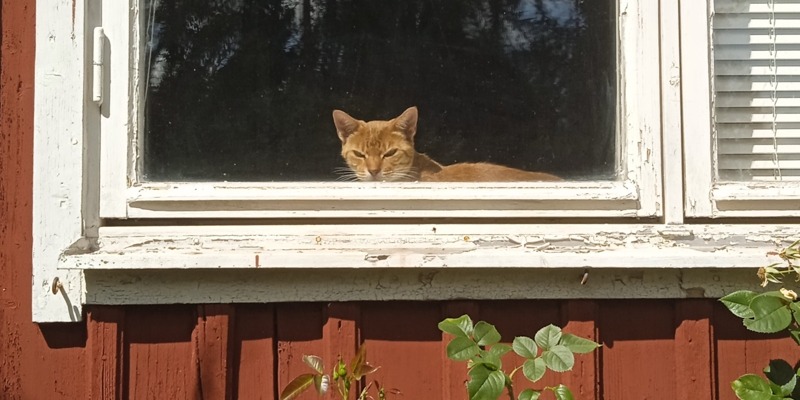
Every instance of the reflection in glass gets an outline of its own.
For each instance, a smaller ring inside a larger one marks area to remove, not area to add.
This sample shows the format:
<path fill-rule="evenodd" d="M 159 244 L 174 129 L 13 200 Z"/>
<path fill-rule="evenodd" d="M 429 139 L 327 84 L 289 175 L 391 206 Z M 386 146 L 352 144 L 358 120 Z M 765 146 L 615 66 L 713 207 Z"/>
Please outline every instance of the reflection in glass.
<path fill-rule="evenodd" d="M 415 148 L 442 163 L 487 161 L 532 171 L 550 172 L 569 179 L 613 179 L 617 112 L 614 1 L 610 0 L 391 0 L 253 0 L 219 1 L 144 0 L 146 77 L 142 178 L 151 181 L 334 181 L 343 162 L 331 112 L 338 108 L 357 118 L 367 120 L 392 118 L 410 106 L 419 107 L 419 126 Z"/>

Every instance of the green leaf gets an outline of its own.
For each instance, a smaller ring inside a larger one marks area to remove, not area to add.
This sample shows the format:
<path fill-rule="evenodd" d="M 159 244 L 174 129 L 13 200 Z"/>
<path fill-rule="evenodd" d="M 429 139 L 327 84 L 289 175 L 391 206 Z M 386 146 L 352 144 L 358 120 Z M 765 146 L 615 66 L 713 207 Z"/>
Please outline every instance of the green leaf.
<path fill-rule="evenodd" d="M 483 364 L 491 370 L 499 370 L 502 368 L 502 364 L 500 356 L 487 350 L 481 350 L 478 356 L 472 359 L 472 363 L 471 368 L 479 364 Z"/>
<path fill-rule="evenodd" d="M 316 390 L 319 395 L 323 395 L 329 390 L 330 386 L 330 379 L 328 375 L 324 375 L 320 374 L 314 376 L 314 385 Z"/>
<path fill-rule="evenodd" d="M 751 302 L 751 308 L 756 316 L 752 319 L 744 319 L 743 323 L 749 330 L 761 333 L 771 333 L 778 332 L 788 327 L 792 320 L 792 315 L 785 301 L 781 298 L 765 293 L 754 298 Z"/>
<path fill-rule="evenodd" d="M 795 322 L 799 324 L 800 324 L 800 302 L 795 301 L 790 304 L 790 309 L 792 310 L 794 317 Z"/>
<path fill-rule="evenodd" d="M 599 344 L 591 340 L 567 333 L 568 334 L 563 334 L 561 339 L 560 344 L 565 346 L 574 353 L 582 354 L 589 353 L 601 346 Z"/>
<path fill-rule="evenodd" d="M 735 316 L 742 318 L 753 318 L 754 316 L 752 309 L 750 307 L 750 303 L 754 297 L 755 297 L 759 294 L 756 292 L 745 290 L 740 290 L 727 295 L 719 299 Z"/>
<path fill-rule="evenodd" d="M 447 318 L 438 324 L 438 328 L 442 331 L 460 337 L 469 337 L 473 331 L 473 323 L 469 316 L 465 314 L 457 318 Z"/>
<path fill-rule="evenodd" d="M 546 350 L 558 344 L 562 335 L 561 328 L 551 324 L 545 327 L 544 327 L 537 332 L 534 337 L 536 344 L 543 349 Z"/>
<path fill-rule="evenodd" d="M 556 372 L 564 372 L 572 369 L 574 365 L 574 355 L 569 349 L 562 345 L 557 345 L 542 353 L 542 357 L 547 367 Z"/>
<path fill-rule="evenodd" d="M 800 330 L 790 329 L 789 328 L 789 332 L 791 337 L 795 342 L 798 345 L 800 345 Z"/>
<path fill-rule="evenodd" d="M 288 384 L 282 391 L 280 395 L 280 400 L 290 400 L 295 398 L 304 391 L 311 387 L 314 382 L 316 374 L 303 374 L 297 377 Z"/>
<path fill-rule="evenodd" d="M 542 378 L 546 371 L 546 364 L 542 358 L 533 358 L 525 361 L 523 365 L 523 373 L 526 378 L 532 382 L 536 383 L 535 382 Z"/>
<path fill-rule="evenodd" d="M 366 364 L 366 346 L 362 345 L 358 348 L 356 353 L 349 363 L 349 372 L 355 379 L 359 379 L 363 376 L 362 371 L 363 366 Z"/>
<path fill-rule="evenodd" d="M 571 392 L 567 387 L 562 384 L 560 384 L 560 385 L 554 388 L 553 391 L 557 400 L 574 400 L 574 398 Z"/>
<path fill-rule="evenodd" d="M 304 363 L 316 371 L 317 373 L 322 374 L 323 372 L 323 362 L 321 358 L 317 356 L 311 355 L 304 355 L 302 359 Z"/>
<path fill-rule="evenodd" d="M 751 374 L 747 374 L 742 376 L 736 380 L 732 382 L 731 386 L 738 398 L 742 400 L 773 400 L 773 396 L 768 382 L 759 376 Z"/>
<path fill-rule="evenodd" d="M 499 357 L 501 357 L 506 354 L 512 351 L 512 347 L 508 345 L 504 344 L 494 344 L 489 350 L 490 353 Z"/>
<path fill-rule="evenodd" d="M 536 358 L 538 354 L 538 348 L 534 340 L 528 337 L 524 336 L 519 336 L 514 339 L 512 343 L 512 347 L 515 353 L 525 358 L 530 359 Z"/>
<path fill-rule="evenodd" d="M 776 359 L 770 361 L 768 366 L 764 370 L 765 375 L 772 383 L 778 387 L 778 394 L 785 396 L 790 396 L 797 386 L 797 381 L 798 377 L 790 364 L 784 360 Z"/>
<path fill-rule="evenodd" d="M 533 390 L 534 389 L 527 389 L 522 392 L 518 395 L 518 400 L 538 400 L 541 394 L 541 392 Z"/>
<path fill-rule="evenodd" d="M 350 366 L 350 371 L 352 378 L 359 379 L 363 376 L 376 371 L 380 367 L 375 367 L 367 363 L 366 358 L 366 346 L 362 344 L 358 349 L 357 353 L 351 361 Z"/>
<path fill-rule="evenodd" d="M 446 350 L 448 358 L 458 361 L 465 361 L 480 353 L 480 349 L 473 340 L 465 337 L 455 337 L 447 346 Z"/>
<path fill-rule="evenodd" d="M 505 378 L 505 374 L 501 371 L 490 371 L 482 365 L 477 365 L 469 371 L 470 380 L 467 385 L 468 392 L 470 400 L 497 400 L 504 388 Z"/>
<path fill-rule="evenodd" d="M 495 327 L 495 326 L 490 324 L 483 321 L 479 321 L 474 328 L 473 335 L 476 343 L 480 346 L 488 346 L 500 342 L 501 336 Z"/>
<path fill-rule="evenodd" d="M 511 347 L 507 345 L 503 344 L 496 344 L 486 351 L 481 351 L 481 357 L 482 361 L 487 363 L 491 365 L 492 369 L 497 370 L 502 369 L 502 362 L 501 357 L 511 351 Z"/>

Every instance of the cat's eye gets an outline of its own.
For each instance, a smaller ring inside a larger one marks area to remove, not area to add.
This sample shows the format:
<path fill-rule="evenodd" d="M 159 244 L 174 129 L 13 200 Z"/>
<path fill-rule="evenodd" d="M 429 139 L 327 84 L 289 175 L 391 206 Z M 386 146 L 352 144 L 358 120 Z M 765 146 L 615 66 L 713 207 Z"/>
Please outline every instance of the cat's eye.
<path fill-rule="evenodd" d="M 393 148 L 386 152 L 385 152 L 383 156 L 384 158 L 393 156 L 394 155 L 397 153 L 397 149 L 395 148 Z"/>
<path fill-rule="evenodd" d="M 359 158 L 365 158 L 365 155 L 363 153 L 354 150 L 352 154 Z"/>

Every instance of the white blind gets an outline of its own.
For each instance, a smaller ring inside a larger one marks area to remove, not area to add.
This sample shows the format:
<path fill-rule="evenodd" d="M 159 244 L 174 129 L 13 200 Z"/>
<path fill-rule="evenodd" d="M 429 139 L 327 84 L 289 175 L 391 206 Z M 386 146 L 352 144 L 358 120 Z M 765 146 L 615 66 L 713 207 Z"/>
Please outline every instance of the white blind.
<path fill-rule="evenodd" d="M 714 0 L 713 35 L 713 52 L 715 107 L 715 126 L 717 137 L 718 174 L 720 179 L 729 181 L 758 180 L 782 181 L 800 180 L 800 0 Z"/>

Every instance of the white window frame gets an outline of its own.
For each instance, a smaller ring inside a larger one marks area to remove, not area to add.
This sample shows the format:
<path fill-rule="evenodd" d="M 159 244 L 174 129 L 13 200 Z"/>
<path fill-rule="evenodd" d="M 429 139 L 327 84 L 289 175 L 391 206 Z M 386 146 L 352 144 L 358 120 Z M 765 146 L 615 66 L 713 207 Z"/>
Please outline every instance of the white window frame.
<path fill-rule="evenodd" d="M 680 6 L 685 9 L 681 23 L 681 43 L 682 69 L 688 73 L 683 75 L 684 147 L 686 170 L 694 173 L 687 174 L 685 206 L 687 217 L 723 218 L 728 217 L 800 217 L 800 181 L 744 181 L 740 182 L 720 181 L 717 174 L 716 135 L 713 124 L 714 99 L 713 94 L 713 73 L 712 18 L 715 0 L 692 1 Z"/>
<path fill-rule="evenodd" d="M 553 267 L 544 277 L 580 271 L 580 279 L 564 290 L 506 290 L 505 283 L 472 295 L 482 298 L 555 298 L 576 293 L 595 298 L 692 296 L 698 293 L 691 284 L 704 275 L 706 296 L 720 293 L 729 283 L 698 272 L 692 281 L 681 270 L 721 267 L 750 267 L 762 264 L 765 252 L 793 238 L 798 227 L 690 225 L 684 223 L 681 133 L 681 78 L 686 79 L 680 67 L 682 38 L 674 27 L 693 10 L 691 2 L 635 0 L 618 0 L 620 46 L 627 49 L 620 58 L 620 123 L 624 136 L 618 181 L 445 186 L 447 190 L 427 184 L 333 184 L 189 183 L 138 184 L 134 171 L 137 103 L 132 101 L 139 64 L 132 37 L 138 37 L 138 1 L 106 2 L 99 0 L 76 0 L 72 8 L 54 0 L 37 0 L 37 29 L 34 138 L 33 319 L 38 322 L 80 321 L 82 304 L 158 304 L 168 302 L 235 302 L 394 299 L 437 299 L 465 297 L 462 286 L 492 277 L 499 282 L 519 285 L 518 277 Z M 95 27 L 102 25 L 105 37 L 97 36 L 106 55 L 93 66 Z M 326 271 L 348 271 L 334 275 L 355 278 L 331 283 L 312 278 Z M 294 276 L 291 290 L 274 290 L 285 276 Z M 456 269 L 455 276 L 433 283 L 433 275 Z M 603 272 L 592 272 L 596 286 L 583 287 L 589 268 Z M 102 91 L 93 81 L 105 67 Z M 633 267 L 667 271 L 647 275 Z M 639 282 L 620 292 L 619 282 Z M 395 280 L 383 278 L 387 270 L 399 277 Z"/>
<path fill-rule="evenodd" d="M 138 11 L 139 0 L 125 0 L 103 5 L 101 22 L 110 47 L 110 88 L 100 110 L 88 110 L 90 120 L 98 119 L 101 132 L 101 189 L 100 216 L 106 218 L 196 218 L 357 217 L 472 217 L 478 212 L 487 217 L 558 217 L 566 215 L 577 217 L 657 217 L 661 215 L 660 111 L 658 102 L 625 101 L 655 96 L 659 91 L 658 40 L 658 5 L 647 1 L 628 1 L 629 13 L 620 15 L 619 34 L 620 42 L 618 90 L 622 99 L 619 115 L 621 136 L 616 157 L 618 181 L 517 183 L 502 184 L 364 183 L 327 182 L 321 183 L 269 183 L 259 182 L 237 183 L 141 183 L 136 171 L 140 97 L 144 86 L 141 71 L 147 71 L 140 58 L 139 20 L 143 25 L 145 16 Z M 130 64 L 135 68 L 127 69 L 113 67 Z M 332 123 L 330 135 L 335 134 Z"/>

